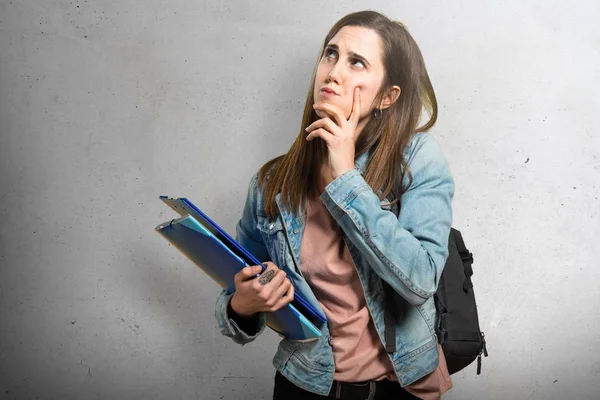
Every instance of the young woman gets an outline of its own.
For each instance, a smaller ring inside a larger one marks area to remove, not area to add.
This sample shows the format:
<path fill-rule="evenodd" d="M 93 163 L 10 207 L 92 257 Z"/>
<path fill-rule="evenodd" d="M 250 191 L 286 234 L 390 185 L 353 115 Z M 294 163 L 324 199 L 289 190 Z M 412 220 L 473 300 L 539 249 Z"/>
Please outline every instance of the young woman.
<path fill-rule="evenodd" d="M 252 179 L 242 218 L 237 225 L 237 240 L 269 267 L 258 279 L 254 279 L 261 266 L 249 266 L 236 275 L 234 294 L 223 291 L 216 304 L 216 317 L 223 333 L 242 345 L 255 339 L 265 328 L 265 313 L 280 309 L 293 299 L 294 287 L 301 288 L 315 307 L 323 311 L 329 321 L 320 328 L 323 336 L 310 343 L 283 339 L 274 358 L 275 376 L 274 399 L 316 399 L 320 398 L 365 399 L 438 398 L 452 386 L 434 328 L 436 315 L 433 297 L 446 259 L 454 184 L 446 160 L 432 136 L 426 132 L 436 121 L 438 104 L 419 48 L 404 26 L 378 13 L 369 11 L 349 14 L 334 25 L 326 37 L 307 99 L 300 133 L 287 153 L 266 163 Z M 384 315 L 391 306 L 395 312 L 396 337 L 386 339 Z M 395 193 L 401 209 L 398 215 L 390 210 L 389 193 Z M 423 110 L 430 111 L 426 124 L 418 125 Z M 394 299 L 384 295 L 384 285 L 393 290 Z"/>

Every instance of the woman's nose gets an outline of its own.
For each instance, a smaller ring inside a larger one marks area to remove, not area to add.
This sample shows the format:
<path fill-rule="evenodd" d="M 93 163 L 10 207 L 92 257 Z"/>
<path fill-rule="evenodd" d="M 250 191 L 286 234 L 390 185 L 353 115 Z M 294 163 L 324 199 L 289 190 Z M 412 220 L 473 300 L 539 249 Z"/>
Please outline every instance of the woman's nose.
<path fill-rule="evenodd" d="M 329 82 L 333 82 L 337 84 L 341 84 L 341 75 L 342 75 L 340 63 L 335 63 L 337 64 L 333 65 L 329 72 L 327 76 L 327 81 Z"/>

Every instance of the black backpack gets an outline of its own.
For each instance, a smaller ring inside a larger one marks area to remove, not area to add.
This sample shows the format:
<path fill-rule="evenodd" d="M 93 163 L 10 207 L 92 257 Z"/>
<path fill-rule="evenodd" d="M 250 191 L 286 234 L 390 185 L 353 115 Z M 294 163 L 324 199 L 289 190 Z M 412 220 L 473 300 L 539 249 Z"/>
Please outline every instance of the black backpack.
<path fill-rule="evenodd" d="M 476 304 L 471 280 L 473 257 L 472 253 L 467 250 L 460 232 L 452 227 L 449 237 L 448 246 L 449 253 L 434 299 L 437 312 L 436 327 L 436 333 L 443 350 L 450 375 L 454 374 L 467 366 L 477 359 L 477 374 L 481 374 L 481 355 L 488 356 L 484 334 L 480 329 Z M 390 353 L 396 351 L 395 344 L 395 307 L 386 306 L 384 315 L 385 325 L 386 351 Z M 395 304 L 393 296 L 399 296 L 386 282 L 382 281 L 387 304 Z M 393 211 L 397 216 L 399 212 L 398 202 L 391 201 Z"/>

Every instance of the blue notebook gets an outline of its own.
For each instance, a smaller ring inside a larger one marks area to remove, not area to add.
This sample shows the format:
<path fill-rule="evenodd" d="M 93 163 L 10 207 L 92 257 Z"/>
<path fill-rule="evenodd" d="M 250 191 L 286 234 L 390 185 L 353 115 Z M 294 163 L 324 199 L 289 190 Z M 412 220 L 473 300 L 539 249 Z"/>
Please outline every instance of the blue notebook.
<path fill-rule="evenodd" d="M 233 293 L 234 287 L 234 275 L 248 264 L 232 251 L 203 225 L 189 215 L 156 226 L 156 231 L 193 262 L 223 288 Z M 321 336 L 321 332 L 300 312 L 291 304 L 273 313 L 267 313 L 267 325 L 284 337 L 294 340 L 312 340 Z"/>
<path fill-rule="evenodd" d="M 175 211 L 182 216 L 189 214 L 202 224 L 216 237 L 220 240 L 232 251 L 242 259 L 249 265 L 262 265 L 262 263 L 222 229 L 219 225 L 214 222 L 203 212 L 189 200 L 187 198 L 179 197 L 160 196 L 161 200 Z M 294 300 L 291 304 L 311 320 L 320 323 L 326 323 L 327 319 L 320 311 L 315 308 L 306 300 L 301 290 L 295 287 Z"/>

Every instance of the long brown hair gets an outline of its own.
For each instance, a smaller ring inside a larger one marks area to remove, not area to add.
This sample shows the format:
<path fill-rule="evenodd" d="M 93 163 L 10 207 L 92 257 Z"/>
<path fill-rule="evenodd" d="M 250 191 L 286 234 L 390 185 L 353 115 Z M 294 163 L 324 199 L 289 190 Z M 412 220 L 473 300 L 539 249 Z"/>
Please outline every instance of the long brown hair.
<path fill-rule="evenodd" d="M 369 118 L 355 145 L 356 158 L 366 151 L 370 153 L 364 176 L 367 183 L 383 199 L 403 178 L 403 174 L 410 174 L 403 156 L 403 152 L 414 133 L 426 131 L 435 124 L 437 117 L 437 100 L 419 48 L 414 40 L 402 23 L 394 21 L 375 11 L 363 11 L 350 14 L 344 17 L 333 26 L 325 38 L 321 51 L 321 58 L 327 45 L 343 26 L 357 26 L 371 29 L 380 35 L 383 46 L 383 62 L 385 74 L 380 92 L 375 100 L 375 104 L 380 103 L 387 88 L 397 84 L 401 89 L 400 97 L 378 117 Z M 259 171 L 259 186 L 263 190 L 264 210 L 267 216 L 272 219 L 277 215 L 276 195 L 281 191 L 282 204 L 289 210 L 298 211 L 319 178 L 320 167 L 327 156 L 327 148 L 323 140 L 314 140 L 307 143 L 305 128 L 319 118 L 313 108 L 315 78 L 318 62 L 310 84 L 304 110 L 300 132 L 287 153 L 267 162 Z M 421 126 L 417 126 L 424 107 L 429 115 L 429 120 Z"/>

